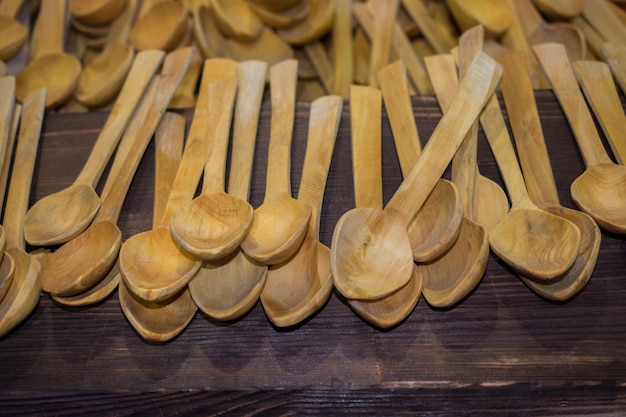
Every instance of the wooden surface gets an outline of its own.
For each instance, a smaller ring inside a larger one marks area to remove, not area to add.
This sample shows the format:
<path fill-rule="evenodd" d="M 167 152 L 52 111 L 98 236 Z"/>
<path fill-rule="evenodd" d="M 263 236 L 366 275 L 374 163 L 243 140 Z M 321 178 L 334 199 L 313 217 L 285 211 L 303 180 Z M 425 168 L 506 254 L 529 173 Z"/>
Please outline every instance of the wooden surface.
<path fill-rule="evenodd" d="M 298 327 L 282 331 L 270 325 L 259 302 L 248 315 L 232 323 L 214 323 L 198 313 L 187 329 L 174 341 L 159 345 L 145 343 L 132 329 L 120 311 L 117 294 L 98 306 L 73 309 L 60 307 L 46 293 L 29 319 L 0 341 L 0 416 L 173 415 L 397 415 L 526 415 L 626 415 L 626 244 L 623 237 L 603 234 L 600 255 L 592 280 L 581 294 L 563 305 L 545 301 L 526 288 L 493 254 L 480 286 L 456 307 L 445 310 L 432 310 L 422 298 L 409 318 L 393 330 L 380 331 L 361 321 L 335 293 L 319 313 Z M 77 176 L 106 117 L 105 112 L 84 115 L 54 114 L 46 117 L 30 202 L 67 186 Z M 549 90 L 537 92 L 539 110 L 562 204 L 575 207 L 568 193 L 570 182 L 583 171 L 582 159 L 557 101 Z M 349 114 L 348 104 L 344 108 L 323 206 L 320 238 L 328 246 L 336 222 L 343 213 L 353 207 Z M 151 144 L 140 166 L 123 209 L 120 225 L 125 238 L 151 227 L 154 148 Z M 262 203 L 269 129 L 269 105 L 263 108 L 253 176 L 251 202 L 255 208 Z M 383 171 L 386 202 L 402 179 L 386 117 L 383 122 Z M 304 154 L 309 104 L 300 103 L 297 108 L 292 167 L 292 189 L 297 191 Z M 420 97 L 413 100 L 420 136 L 425 143 L 441 115 L 433 97 Z M 479 139 L 479 163 L 482 174 L 502 183 L 482 130 Z M 181 112 L 190 120 L 191 109 Z"/>

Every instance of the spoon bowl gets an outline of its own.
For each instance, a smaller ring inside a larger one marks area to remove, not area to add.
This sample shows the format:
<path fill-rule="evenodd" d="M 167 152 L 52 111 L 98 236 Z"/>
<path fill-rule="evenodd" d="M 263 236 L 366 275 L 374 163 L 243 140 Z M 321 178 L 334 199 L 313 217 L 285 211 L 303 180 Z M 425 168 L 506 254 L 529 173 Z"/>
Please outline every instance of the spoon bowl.
<path fill-rule="evenodd" d="M 10 255 L 3 251 L 2 255 L 2 259 L 0 262 L 0 303 L 1 303 L 11 284 L 15 270 L 15 263 L 13 259 Z"/>
<path fill-rule="evenodd" d="M 17 21 L 13 17 L 2 15 L 0 15 L 0 60 L 7 61 L 17 54 L 25 43 L 28 36 L 28 31 L 24 25 Z"/>
<path fill-rule="evenodd" d="M 130 33 L 130 42 L 139 50 L 159 49 L 169 51 L 176 47 L 180 42 L 187 31 L 188 24 L 187 15 L 187 3 L 173 0 L 166 0 L 156 4 L 143 16 L 134 25 Z"/>
<path fill-rule="evenodd" d="M 585 4 L 585 0 L 533 0 L 536 7 L 544 14 L 549 17 L 561 19 L 569 19 L 580 15 L 584 8 Z"/>
<path fill-rule="evenodd" d="M 69 10 L 73 17 L 85 24 L 93 26 L 98 26 L 105 25 L 113 20 L 126 6 L 128 0 L 71 0 L 69 3 Z"/>
<path fill-rule="evenodd" d="M 82 68 L 80 62 L 72 55 L 64 53 L 50 54 L 39 57 L 32 61 L 17 74 L 16 79 L 17 84 L 16 93 L 17 98 L 22 101 L 32 92 L 41 88 L 47 88 L 48 92 L 46 104 L 46 108 L 53 108 L 65 102 L 72 94 L 77 85 Z"/>

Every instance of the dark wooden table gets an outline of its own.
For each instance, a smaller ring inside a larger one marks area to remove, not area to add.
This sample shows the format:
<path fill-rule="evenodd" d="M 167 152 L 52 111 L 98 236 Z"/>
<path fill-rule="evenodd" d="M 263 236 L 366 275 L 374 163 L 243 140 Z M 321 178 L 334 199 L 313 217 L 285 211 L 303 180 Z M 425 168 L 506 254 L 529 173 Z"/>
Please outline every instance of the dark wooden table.
<path fill-rule="evenodd" d="M 140 339 L 120 311 L 117 294 L 101 304 L 87 308 L 64 308 L 54 303 L 47 294 L 42 294 L 39 306 L 27 320 L 0 341 L 0 416 L 193 415 L 474 415 L 626 415 L 626 243 L 622 237 L 603 233 L 600 255 L 592 279 L 583 292 L 566 303 L 551 303 L 535 295 L 493 255 L 480 286 L 455 308 L 435 311 L 422 298 L 409 318 L 394 329 L 382 331 L 359 319 L 335 293 L 321 312 L 295 328 L 283 330 L 270 325 L 259 302 L 245 317 L 230 323 L 215 323 L 198 313 L 186 330 L 169 344 L 151 344 Z M 106 117 L 106 113 L 50 114 L 46 118 L 31 196 L 31 203 L 70 184 L 80 170 Z M 571 181 L 583 171 L 583 161 L 558 103 L 550 91 L 537 92 L 541 117 L 562 203 L 574 207 L 568 194 Z M 329 176 L 321 226 L 321 241 L 328 245 L 338 218 L 353 206 L 349 111 L 346 103 Z M 151 144 L 141 164 L 125 204 L 120 223 L 125 238 L 151 227 L 154 150 Z M 269 126 L 269 106 L 263 108 L 254 168 L 251 201 L 256 208 L 263 198 Z M 389 198 L 402 179 L 389 127 L 384 118 L 383 163 L 385 199 Z M 309 105 L 299 103 L 293 144 L 292 189 L 297 191 L 304 154 Z M 414 107 L 422 142 L 426 141 L 441 116 L 433 97 L 414 98 Z M 503 184 L 491 153 L 481 132 L 479 151 L 480 170 L 485 175 Z M 193 112 L 185 109 L 182 113 L 190 119 Z"/>

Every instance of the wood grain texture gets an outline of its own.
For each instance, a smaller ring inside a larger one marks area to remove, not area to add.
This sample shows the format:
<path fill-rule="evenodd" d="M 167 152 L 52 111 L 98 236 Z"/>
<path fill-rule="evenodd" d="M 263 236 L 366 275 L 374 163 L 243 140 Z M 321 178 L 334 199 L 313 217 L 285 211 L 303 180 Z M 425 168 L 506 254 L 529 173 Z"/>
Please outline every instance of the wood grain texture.
<path fill-rule="evenodd" d="M 238 321 L 219 325 L 199 313 L 178 338 L 166 344 L 146 344 L 129 326 L 119 308 L 117 294 L 95 307 L 70 309 L 56 305 L 44 294 L 38 307 L 29 318 L 0 341 L 0 415 L 65 416 L 140 415 L 202 416 L 211 415 L 347 415 L 507 416 L 620 415 L 626 408 L 626 328 L 622 320 L 626 312 L 626 244 L 623 237 L 603 233 L 600 255 L 593 276 L 584 291 L 567 303 L 557 304 L 540 299 L 492 255 L 481 284 L 455 308 L 435 311 L 421 299 L 412 314 L 395 329 L 379 331 L 357 317 L 335 293 L 319 313 L 295 328 L 280 330 L 271 326 L 259 304 Z M 31 195 L 31 203 L 71 183 L 82 166 L 106 118 L 105 112 L 85 115 L 47 115 Z M 584 169 L 583 162 L 556 98 L 549 90 L 535 93 L 561 203 L 574 208 L 568 186 Z M 322 209 L 320 241 L 328 246 L 337 219 L 354 204 L 350 147 L 350 105 L 345 103 Z M 154 149 L 151 143 L 140 166 L 124 206 L 119 224 L 125 239 L 151 226 Z M 262 204 L 269 130 L 269 104 L 263 104 L 251 186 L 251 203 L 255 208 Z M 384 199 L 388 200 L 402 179 L 389 125 L 383 111 L 383 165 Z M 301 103 L 296 107 L 291 183 L 298 185 L 306 144 L 309 104 Z M 433 97 L 413 98 L 416 121 L 424 144 L 442 115 Z M 483 174 L 503 184 L 481 129 L 479 136 L 479 166 Z M 193 111 L 182 110 L 189 123 Z"/>

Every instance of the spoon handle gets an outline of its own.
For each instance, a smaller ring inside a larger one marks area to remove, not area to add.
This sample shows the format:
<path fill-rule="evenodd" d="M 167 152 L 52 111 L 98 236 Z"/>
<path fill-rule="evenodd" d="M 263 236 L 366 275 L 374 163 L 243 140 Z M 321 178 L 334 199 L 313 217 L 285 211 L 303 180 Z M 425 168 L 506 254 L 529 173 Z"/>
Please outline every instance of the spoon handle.
<path fill-rule="evenodd" d="M 553 90 L 564 111 L 582 154 L 587 167 L 611 161 L 602 143 L 589 110 L 580 89 L 563 45 L 555 43 L 546 43 L 532 47 L 545 73 L 549 80 Z"/>
<path fill-rule="evenodd" d="M 52 54 L 61 53 L 63 50 L 65 26 L 65 20 L 67 4 L 67 0 L 47 0 L 41 2 L 39 17 L 37 21 L 37 33 L 34 59 L 38 58 L 45 55 Z"/>
<path fill-rule="evenodd" d="M 320 219 L 324 191 L 332 157 L 337 133 L 341 117 L 343 101 L 339 96 L 331 95 L 316 99 L 311 104 L 306 151 L 302 171 L 300 186 L 297 199 L 309 204 L 312 208 L 310 223 L 317 237 L 319 233 Z"/>
<path fill-rule="evenodd" d="M 208 123 L 208 87 L 211 82 L 235 75 L 237 64 L 234 60 L 222 58 L 214 58 L 205 60 L 198 97 L 181 162 L 172 186 L 166 208 L 161 220 L 161 224 L 167 224 L 172 215 L 184 204 L 191 201 L 198 187 L 206 159 L 208 131 L 210 127 Z"/>
<path fill-rule="evenodd" d="M 206 195 L 224 190 L 225 168 L 233 110 L 235 96 L 237 88 L 237 78 L 234 76 L 228 78 L 214 81 L 208 85 L 208 108 L 209 118 L 208 122 L 211 127 L 207 140 L 207 148 L 203 182 L 203 188 L 202 193 Z"/>
<path fill-rule="evenodd" d="M 291 146 L 294 122 L 297 73 L 298 62 L 294 59 L 289 59 L 273 65 L 269 68 L 271 103 L 271 115 L 270 138 L 267 161 L 266 192 L 265 200 L 286 193 L 291 195 L 290 174 Z"/>
<path fill-rule="evenodd" d="M 382 103 L 380 90 L 372 87 L 352 85 L 350 95 L 352 158 L 355 204 L 357 208 L 383 208 L 382 180 L 381 131 L 381 121 Z"/>
<path fill-rule="evenodd" d="M 606 41 L 623 44 L 626 37 L 626 25 L 623 24 L 611 8 L 608 0 L 597 0 L 591 1 L 587 0 L 581 14 L 591 25 Z"/>
<path fill-rule="evenodd" d="M 157 227 L 165 209 L 176 173 L 180 164 L 185 134 L 185 119 L 182 115 L 171 112 L 166 112 L 161 121 L 155 133 L 155 181 L 153 207 L 153 228 Z"/>
<path fill-rule="evenodd" d="M 15 78 L 12 76 L 8 76 L 0 78 L 0 91 L 2 91 L 2 95 L 0 95 L 0 171 L 2 171 L 12 128 L 14 108 L 15 106 Z"/>
<path fill-rule="evenodd" d="M 140 0 L 127 0 L 127 5 L 113 21 L 110 26 L 108 35 L 106 41 L 105 47 L 119 43 L 126 43 L 129 37 L 129 34 L 136 17 L 138 13 Z"/>
<path fill-rule="evenodd" d="M 6 191 L 9 174 L 10 164 L 12 157 L 21 114 L 22 107 L 21 103 L 14 106 L 12 123 L 7 140 L 6 149 L 3 158 L 0 162 L 1 166 L 0 173 L 0 207 L 3 207 L 6 195 Z"/>
<path fill-rule="evenodd" d="M 355 66 L 352 30 L 352 0 L 336 0 L 335 5 L 335 16 L 333 22 L 332 34 L 333 40 L 333 62 L 335 63 L 333 73 L 333 82 L 331 92 L 347 99 L 350 93 L 350 86 L 354 80 L 354 66 Z"/>
<path fill-rule="evenodd" d="M 11 248 L 16 247 L 23 250 L 25 246 L 23 231 L 23 221 L 28 205 L 31 185 L 45 110 L 46 89 L 40 89 L 28 95 L 24 102 L 18 140 L 17 141 L 12 174 L 7 196 L 5 212 L 3 221 L 7 240 L 7 247 Z"/>
<path fill-rule="evenodd" d="M 4 0 L 0 2 L 0 15 L 4 15 L 13 18 L 15 18 L 17 14 L 20 10 L 25 0 Z"/>
<path fill-rule="evenodd" d="M 609 65 L 613 74 L 623 93 L 626 93 L 626 45 L 610 43 L 605 43 L 600 47 L 601 54 Z"/>
<path fill-rule="evenodd" d="M 422 0 L 402 0 L 402 4 L 408 13 L 418 26 L 424 37 L 438 54 L 448 53 L 452 48 L 456 46 L 457 42 L 449 33 L 436 24 L 432 17 L 431 17 Z"/>
<path fill-rule="evenodd" d="M 228 190 L 230 194 L 245 201 L 249 199 L 250 182 L 262 99 L 265 86 L 265 81 L 268 65 L 265 61 L 251 60 L 238 63 L 236 71 L 238 90 L 234 113 L 231 159 L 231 167 L 228 182 Z"/>
<path fill-rule="evenodd" d="M 164 61 L 155 96 L 140 129 L 134 137 L 133 144 L 110 189 L 101 199 L 101 207 L 93 222 L 107 220 L 116 223 L 118 219 L 127 193 L 137 168 L 145 150 L 159 123 L 176 89 L 180 83 L 193 57 L 193 48 L 189 47 L 176 50 L 168 54 Z"/>
<path fill-rule="evenodd" d="M 324 45 L 320 41 L 316 41 L 307 44 L 303 47 L 306 55 L 314 68 L 325 91 L 327 92 L 331 92 L 334 84 L 334 71 L 333 66 Z"/>
<path fill-rule="evenodd" d="M 394 32 L 396 17 L 399 7 L 399 0 L 370 0 L 368 6 L 374 16 L 374 29 L 371 43 L 369 85 L 377 87 L 378 83 L 376 78 L 378 71 L 384 67 L 388 62 L 390 57 L 392 40 Z"/>
<path fill-rule="evenodd" d="M 403 214 L 407 223 L 421 207 L 450 162 L 462 141 L 481 111 L 487 100 L 493 92 L 501 75 L 501 69 L 497 63 L 482 51 L 475 58 L 470 66 L 467 74 L 462 81 L 455 99 L 449 109 L 442 117 L 429 140 L 421 156 L 409 174 L 404 180 L 388 203 L 387 208 L 394 209 Z"/>
<path fill-rule="evenodd" d="M 531 0 L 513 0 L 515 5 L 515 9 L 526 38 L 530 39 L 537 29 L 539 29 L 541 25 L 545 23 L 541 15 Z"/>
<path fill-rule="evenodd" d="M 164 52 L 156 50 L 139 52 L 135 58 L 125 82 L 115 102 L 114 106 L 97 139 L 86 163 L 75 181 L 75 184 L 89 184 L 95 188 L 124 131 L 127 127 L 140 100 L 144 94 L 150 81 L 163 60 Z"/>
<path fill-rule="evenodd" d="M 626 161 L 626 133 L 624 129 L 626 125 L 626 115 L 623 108 L 608 64 L 600 61 L 578 61 L 573 64 L 575 73 L 589 104 L 594 112 L 618 162 L 623 165 Z"/>
<path fill-rule="evenodd" d="M 526 59 L 525 54 L 519 52 L 502 55 L 499 60 L 504 70 L 501 82 L 501 88 L 509 118 L 528 192 L 533 202 L 542 209 L 559 206 L 560 202 L 546 146 L 529 74 L 526 69 Z"/>
<path fill-rule="evenodd" d="M 415 163 L 418 159 L 421 153 L 421 144 L 415 120 L 409 92 L 405 66 L 401 60 L 398 60 L 393 63 L 386 66 L 378 72 L 378 79 L 391 129 L 403 177 L 407 176 Z"/>

